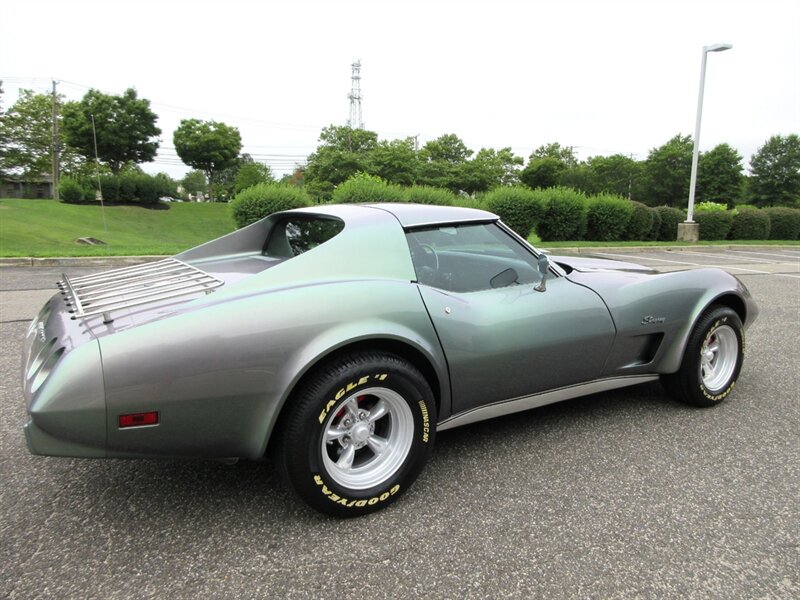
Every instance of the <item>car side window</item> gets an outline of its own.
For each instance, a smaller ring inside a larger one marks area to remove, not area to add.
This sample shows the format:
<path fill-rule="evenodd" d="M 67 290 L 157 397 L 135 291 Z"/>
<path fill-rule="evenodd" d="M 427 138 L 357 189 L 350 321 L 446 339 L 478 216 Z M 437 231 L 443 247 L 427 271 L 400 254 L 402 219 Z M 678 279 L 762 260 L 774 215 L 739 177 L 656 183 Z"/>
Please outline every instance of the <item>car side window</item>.
<path fill-rule="evenodd" d="M 494 223 L 429 227 L 411 230 L 406 234 L 418 282 L 452 292 L 470 292 L 538 282 L 540 277 L 535 256 Z"/>
<path fill-rule="evenodd" d="M 337 235 L 344 227 L 344 223 L 340 219 L 303 216 L 286 218 L 276 223 L 271 229 L 264 247 L 263 254 L 270 257 L 279 258 L 291 258 L 313 249 Z"/>

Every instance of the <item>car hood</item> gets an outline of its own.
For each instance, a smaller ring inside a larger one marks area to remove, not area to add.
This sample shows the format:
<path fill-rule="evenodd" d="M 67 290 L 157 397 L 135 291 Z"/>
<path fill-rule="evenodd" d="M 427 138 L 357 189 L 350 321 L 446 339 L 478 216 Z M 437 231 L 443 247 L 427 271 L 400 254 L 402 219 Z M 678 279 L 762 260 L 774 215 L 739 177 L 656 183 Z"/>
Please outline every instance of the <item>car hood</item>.
<path fill-rule="evenodd" d="M 565 256 L 561 256 L 549 255 L 551 261 L 556 263 L 569 272 L 574 271 L 583 272 L 606 271 L 639 272 L 637 273 L 656 273 L 657 271 L 649 267 L 634 263 L 605 259 L 589 257 Z"/>

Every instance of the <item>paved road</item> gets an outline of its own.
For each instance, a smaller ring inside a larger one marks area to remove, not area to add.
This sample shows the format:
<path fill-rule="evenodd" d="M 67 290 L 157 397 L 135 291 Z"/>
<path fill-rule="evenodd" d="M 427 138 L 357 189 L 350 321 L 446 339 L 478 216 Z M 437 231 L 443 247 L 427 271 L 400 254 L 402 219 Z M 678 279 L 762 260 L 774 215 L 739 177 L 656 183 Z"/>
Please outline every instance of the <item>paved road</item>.
<path fill-rule="evenodd" d="M 693 409 L 671 402 L 657 383 L 606 393 L 441 433 L 432 461 L 410 492 L 390 509 L 355 521 L 335 521 L 308 511 L 283 488 L 269 462 L 226 466 L 213 462 L 82 460 L 34 457 L 26 452 L 20 426 L 25 417 L 18 378 L 20 338 L 59 269 L 0 269 L 0 598 L 248 598 L 425 597 L 800 598 L 800 350 L 795 339 L 800 331 L 800 250 L 783 249 L 760 252 L 689 253 L 657 252 L 620 257 L 671 270 L 718 263 L 741 277 L 760 303 L 761 316 L 749 333 L 745 366 L 734 396 L 710 411 Z"/>

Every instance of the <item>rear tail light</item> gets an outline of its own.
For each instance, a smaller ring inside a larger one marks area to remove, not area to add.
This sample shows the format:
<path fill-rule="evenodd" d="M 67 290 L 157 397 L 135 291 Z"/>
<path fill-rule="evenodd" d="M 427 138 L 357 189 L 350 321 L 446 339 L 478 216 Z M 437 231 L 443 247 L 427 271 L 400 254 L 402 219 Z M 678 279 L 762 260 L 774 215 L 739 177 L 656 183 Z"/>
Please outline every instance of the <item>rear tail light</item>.
<path fill-rule="evenodd" d="M 119 428 L 124 428 L 159 425 L 159 414 L 156 410 L 151 412 L 138 413 L 122 415 L 119 416 Z"/>

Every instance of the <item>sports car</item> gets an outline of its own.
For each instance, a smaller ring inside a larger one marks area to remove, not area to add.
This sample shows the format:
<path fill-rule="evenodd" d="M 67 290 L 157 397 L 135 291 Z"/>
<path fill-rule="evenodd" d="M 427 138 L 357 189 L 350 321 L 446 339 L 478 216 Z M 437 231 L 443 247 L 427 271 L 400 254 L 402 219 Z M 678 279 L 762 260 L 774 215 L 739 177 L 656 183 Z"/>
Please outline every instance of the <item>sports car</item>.
<path fill-rule="evenodd" d="M 759 311 L 744 284 L 718 268 L 662 273 L 634 264 L 596 259 L 550 256 L 535 249 L 490 213 L 478 209 L 402 204 L 366 205 L 323 205 L 276 213 L 225 236 L 164 260 L 83 277 L 62 276 L 55 293 L 31 324 L 25 336 L 22 374 L 28 417 L 24 429 L 30 451 L 38 455 L 74 457 L 201 457 L 227 459 L 273 457 L 292 489 L 313 508 L 342 517 L 361 515 L 388 506 L 410 487 L 431 454 L 437 432 L 571 398 L 660 379 L 677 399 L 696 406 L 718 405 L 732 392 L 742 367 L 746 330 Z"/>

